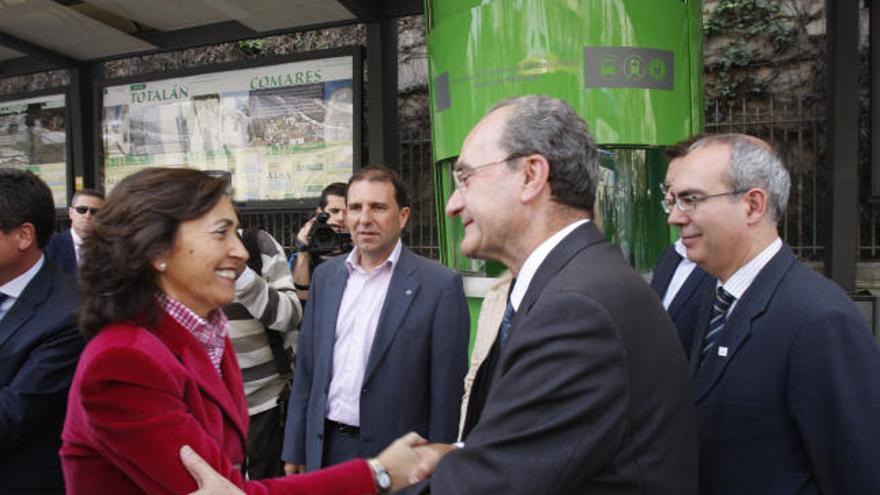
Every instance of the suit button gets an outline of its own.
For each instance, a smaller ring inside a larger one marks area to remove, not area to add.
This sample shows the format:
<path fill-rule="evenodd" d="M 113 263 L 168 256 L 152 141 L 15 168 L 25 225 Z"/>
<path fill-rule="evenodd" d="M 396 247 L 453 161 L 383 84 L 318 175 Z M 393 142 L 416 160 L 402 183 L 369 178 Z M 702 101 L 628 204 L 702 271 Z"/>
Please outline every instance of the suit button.
<path fill-rule="evenodd" d="M 320 433 L 318 434 L 317 435 L 318 439 L 323 440 L 324 436 L 324 435 Z"/>
<path fill-rule="evenodd" d="M 361 393 L 363 394 L 367 394 L 368 390 L 367 388 L 362 388 Z"/>

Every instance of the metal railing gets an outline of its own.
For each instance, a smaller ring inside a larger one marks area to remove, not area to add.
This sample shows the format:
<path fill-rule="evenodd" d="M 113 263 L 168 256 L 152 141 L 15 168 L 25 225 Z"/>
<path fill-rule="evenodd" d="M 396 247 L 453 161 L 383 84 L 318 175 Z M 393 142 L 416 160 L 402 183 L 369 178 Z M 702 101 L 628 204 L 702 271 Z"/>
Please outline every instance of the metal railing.
<path fill-rule="evenodd" d="M 817 105 L 798 100 L 792 103 L 780 103 L 772 99 L 721 104 L 716 101 L 709 105 L 706 114 L 706 131 L 710 133 L 727 132 L 746 133 L 769 141 L 780 153 L 790 172 L 792 180 L 791 194 L 785 215 L 780 223 L 780 233 L 800 258 L 811 261 L 823 261 L 830 234 L 827 212 L 831 206 L 830 189 L 825 172 L 826 123 L 824 115 L 817 109 Z M 867 191 L 862 191 L 859 200 L 860 208 L 859 261 L 880 261 L 880 204 L 868 202 Z M 869 159 L 869 147 L 864 142 L 859 155 L 864 162 Z M 862 166 L 861 173 L 868 173 L 869 166 Z"/>

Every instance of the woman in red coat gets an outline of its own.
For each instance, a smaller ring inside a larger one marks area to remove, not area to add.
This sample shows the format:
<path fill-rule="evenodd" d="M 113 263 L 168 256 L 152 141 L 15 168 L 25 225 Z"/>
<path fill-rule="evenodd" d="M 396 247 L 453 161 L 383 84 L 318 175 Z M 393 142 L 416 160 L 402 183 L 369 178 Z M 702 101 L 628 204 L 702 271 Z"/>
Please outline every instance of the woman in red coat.
<path fill-rule="evenodd" d="M 98 217 L 94 231 L 85 243 L 80 277 L 83 299 L 80 318 L 81 330 L 89 342 L 79 362 L 71 389 L 60 451 L 67 494 L 188 493 L 197 487 L 178 459 L 181 445 L 188 444 L 223 476 L 248 493 L 347 495 L 371 494 L 387 490 L 386 466 L 396 489 L 407 477 L 408 465 L 415 460 L 412 447 L 423 440 L 397 441 L 375 460 L 355 460 L 314 473 L 250 482 L 243 477 L 248 419 L 241 374 L 226 329 L 226 320 L 219 308 L 233 300 L 235 279 L 244 268 L 248 254 L 236 236 L 237 214 L 226 193 L 228 180 L 189 169 L 147 169 L 122 180 L 113 190 Z"/>

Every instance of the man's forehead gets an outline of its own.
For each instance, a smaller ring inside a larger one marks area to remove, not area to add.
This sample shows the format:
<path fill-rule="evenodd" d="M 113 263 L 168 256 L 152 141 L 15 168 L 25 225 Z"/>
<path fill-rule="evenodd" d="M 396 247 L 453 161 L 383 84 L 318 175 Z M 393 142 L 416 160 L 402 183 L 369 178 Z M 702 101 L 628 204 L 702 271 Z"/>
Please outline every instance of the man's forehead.
<path fill-rule="evenodd" d="M 74 201 L 74 205 L 80 205 L 84 204 L 91 205 L 99 205 L 103 203 L 102 199 L 98 197 L 89 195 L 78 195 Z"/>
<path fill-rule="evenodd" d="M 503 107 L 490 113 L 480 120 L 468 135 L 463 144 L 458 162 L 473 165 L 487 157 L 498 155 L 499 141 L 505 127 L 507 118 L 512 109 L 511 107 Z"/>
<path fill-rule="evenodd" d="M 715 181 L 722 181 L 729 164 L 729 145 L 713 145 L 708 147 L 696 149 L 685 156 L 674 160 L 670 163 L 666 178 L 667 185 L 673 185 L 680 189 L 685 184 L 691 183 L 703 186 L 709 185 Z"/>

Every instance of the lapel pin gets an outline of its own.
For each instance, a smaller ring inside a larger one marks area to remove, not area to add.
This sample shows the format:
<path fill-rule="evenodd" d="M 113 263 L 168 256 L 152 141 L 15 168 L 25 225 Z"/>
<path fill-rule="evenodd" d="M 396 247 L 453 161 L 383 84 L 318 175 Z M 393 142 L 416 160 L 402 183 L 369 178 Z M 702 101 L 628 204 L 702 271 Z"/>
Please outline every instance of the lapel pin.
<path fill-rule="evenodd" d="M 407 296 L 411 296 L 412 295 L 412 291 L 411 289 L 407 289 L 405 292 L 405 293 Z"/>
<path fill-rule="evenodd" d="M 718 356 L 725 357 L 728 355 L 728 348 L 724 346 L 719 346 L 718 351 Z"/>

